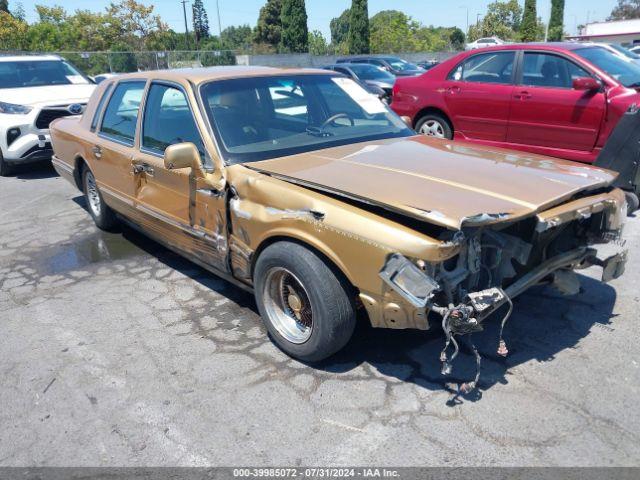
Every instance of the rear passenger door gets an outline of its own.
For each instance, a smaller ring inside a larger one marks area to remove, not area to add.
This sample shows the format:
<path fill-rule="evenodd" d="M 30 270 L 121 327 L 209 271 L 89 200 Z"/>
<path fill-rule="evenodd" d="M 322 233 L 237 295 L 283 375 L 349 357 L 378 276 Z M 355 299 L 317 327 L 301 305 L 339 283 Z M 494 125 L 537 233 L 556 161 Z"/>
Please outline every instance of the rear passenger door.
<path fill-rule="evenodd" d="M 98 134 L 95 138 L 95 144 L 90 147 L 90 164 L 101 192 L 109 198 L 108 202 L 120 211 L 130 212 L 134 202 L 135 192 L 131 169 L 131 158 L 135 140 L 139 111 L 146 83 L 144 80 L 125 80 L 117 83 L 109 99 L 101 118 Z"/>
<path fill-rule="evenodd" d="M 473 54 L 465 59 L 451 71 L 443 85 L 443 95 L 456 131 L 463 134 L 467 138 L 502 142 L 506 140 L 511 95 L 513 90 L 513 79 L 515 60 L 515 52 L 500 50 Z"/>
<path fill-rule="evenodd" d="M 150 84 L 144 105 L 144 111 L 140 135 L 140 148 L 132 158 L 137 209 L 142 218 L 142 225 L 151 235 L 155 234 L 201 261 L 218 268 L 223 268 L 223 249 L 217 248 L 226 236 L 226 222 L 224 207 L 224 197 L 206 189 L 198 190 L 190 168 L 169 170 L 164 167 L 164 152 L 168 146 L 185 142 L 194 143 L 199 151 L 203 167 L 210 170 L 214 167 L 194 118 L 185 90 L 181 85 L 162 81 L 155 81 Z"/>
<path fill-rule="evenodd" d="M 592 76 L 589 72 L 568 58 L 554 53 L 525 51 L 522 66 L 522 74 L 512 96 L 510 121 L 507 142 L 527 145 L 583 151 L 591 151 L 595 146 L 600 128 L 606 109 L 606 99 L 603 91 L 596 92 L 573 89 L 572 83 L 574 78 Z"/>

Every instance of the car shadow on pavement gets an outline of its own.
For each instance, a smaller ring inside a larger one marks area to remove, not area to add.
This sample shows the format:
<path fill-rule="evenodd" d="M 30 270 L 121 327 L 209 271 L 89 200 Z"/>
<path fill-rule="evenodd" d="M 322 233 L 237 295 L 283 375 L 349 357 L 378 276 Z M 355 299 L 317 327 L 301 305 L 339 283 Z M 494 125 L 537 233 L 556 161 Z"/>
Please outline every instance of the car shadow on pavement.
<path fill-rule="evenodd" d="M 360 318 L 353 337 L 344 349 L 325 361 L 308 365 L 312 369 L 339 374 L 347 374 L 365 363 L 382 375 L 413 383 L 428 390 L 438 391 L 447 390 L 452 394 L 448 405 L 455 405 L 463 400 L 476 401 L 482 398 L 482 392 L 497 384 L 508 384 L 511 368 L 530 361 L 551 362 L 560 351 L 573 348 L 595 327 L 609 330 L 617 293 L 612 287 L 580 274 L 581 292 L 573 296 L 564 296 L 547 286 L 535 286 L 514 301 L 514 311 L 504 328 L 504 338 L 510 351 L 507 357 L 498 356 L 499 323 L 506 311 L 506 306 L 484 321 L 484 330 L 473 335 L 473 340 L 482 358 L 481 374 L 478 388 L 468 394 L 461 394 L 458 390 L 459 384 L 473 379 L 475 372 L 474 354 L 464 340 L 460 339 L 460 353 L 454 363 L 452 374 L 445 376 L 441 375 L 440 353 L 444 345 L 444 336 L 436 318 L 430 331 L 380 329 L 373 329 L 365 318 Z M 246 320 L 259 322 L 259 315 L 252 295 L 232 284 L 219 278 L 133 229 L 123 226 L 120 234 L 141 254 L 145 253 L 232 301 L 240 310 L 253 312 L 255 317 Z M 84 197 L 79 196 L 72 199 L 86 210 Z"/>
<path fill-rule="evenodd" d="M 348 347 L 320 367 L 328 371 L 341 372 L 348 371 L 364 361 L 384 375 L 393 377 L 433 390 L 446 389 L 452 393 L 450 404 L 456 404 L 463 398 L 468 401 L 478 401 L 482 396 L 482 392 L 497 384 L 509 383 L 510 369 L 529 361 L 550 362 L 563 350 L 574 348 L 595 327 L 609 330 L 617 292 L 612 287 L 580 274 L 581 292 L 573 296 L 564 296 L 547 286 L 535 286 L 514 301 L 514 311 L 504 328 L 504 338 L 510 351 L 507 357 L 498 356 L 499 324 L 506 311 L 506 306 L 484 321 L 484 330 L 473 335 L 472 339 L 482 358 L 481 374 L 477 390 L 467 394 L 459 394 L 459 384 L 474 379 L 476 362 L 472 350 L 466 343 L 466 339 L 459 339 L 461 346 L 460 354 L 453 363 L 453 371 L 448 377 L 441 374 L 440 352 L 444 346 L 444 336 L 439 324 L 428 332 L 375 329 L 362 322 Z"/>
<path fill-rule="evenodd" d="M 20 165 L 14 166 L 12 174 L 10 175 L 22 180 L 36 180 L 57 177 L 59 176 L 50 162 L 40 162 L 26 165 Z"/>

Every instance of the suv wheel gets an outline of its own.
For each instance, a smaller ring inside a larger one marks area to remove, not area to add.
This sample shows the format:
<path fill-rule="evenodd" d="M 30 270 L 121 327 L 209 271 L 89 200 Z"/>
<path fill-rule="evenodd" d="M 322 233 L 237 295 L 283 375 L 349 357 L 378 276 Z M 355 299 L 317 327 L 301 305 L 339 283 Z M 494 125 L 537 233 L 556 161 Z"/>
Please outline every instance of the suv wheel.
<path fill-rule="evenodd" d="M 313 362 L 325 359 L 344 347 L 352 336 L 356 321 L 355 307 L 351 290 L 344 280 L 338 278 L 324 260 L 310 250 L 298 244 L 290 242 L 278 242 L 266 248 L 260 255 L 256 263 L 254 279 L 257 306 L 273 341 L 284 351 L 291 356 L 304 361 Z"/>
<path fill-rule="evenodd" d="M 104 201 L 98 189 L 94 175 L 89 168 L 85 166 L 82 171 L 83 187 L 85 198 L 89 212 L 95 223 L 100 229 L 110 231 L 117 225 L 117 219 L 113 211 Z"/>
<path fill-rule="evenodd" d="M 453 139 L 453 132 L 449 122 L 444 116 L 436 113 L 432 113 L 424 116 L 416 123 L 416 132 L 429 136 L 440 138 Z"/>

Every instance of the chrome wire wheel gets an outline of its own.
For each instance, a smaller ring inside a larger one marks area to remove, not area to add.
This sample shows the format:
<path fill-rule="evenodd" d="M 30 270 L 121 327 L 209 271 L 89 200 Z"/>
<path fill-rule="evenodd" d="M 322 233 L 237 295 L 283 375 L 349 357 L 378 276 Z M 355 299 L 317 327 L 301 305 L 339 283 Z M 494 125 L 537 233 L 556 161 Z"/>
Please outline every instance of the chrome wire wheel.
<path fill-rule="evenodd" d="M 87 171 L 85 175 L 85 185 L 87 200 L 92 213 L 95 217 L 100 217 L 101 213 L 101 201 L 98 189 L 96 183 L 95 178 L 91 171 Z"/>
<path fill-rule="evenodd" d="M 440 138 L 445 138 L 445 133 L 443 125 L 438 121 L 433 119 L 429 119 L 423 123 L 423 124 L 420 128 L 419 133 L 429 136 Z"/>
<path fill-rule="evenodd" d="M 293 273 L 282 267 L 272 267 L 267 273 L 262 293 L 262 299 L 267 316 L 275 329 L 288 341 L 295 344 L 302 344 L 310 338 L 313 330 L 313 309 L 306 290 L 300 281 Z"/>

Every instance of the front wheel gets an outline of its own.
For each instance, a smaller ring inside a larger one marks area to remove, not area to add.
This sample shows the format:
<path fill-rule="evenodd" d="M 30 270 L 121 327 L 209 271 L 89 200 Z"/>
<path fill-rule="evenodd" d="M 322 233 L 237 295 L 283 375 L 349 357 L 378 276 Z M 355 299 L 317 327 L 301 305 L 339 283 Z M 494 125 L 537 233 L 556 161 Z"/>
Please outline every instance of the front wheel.
<path fill-rule="evenodd" d="M 83 187 L 85 198 L 89 212 L 95 223 L 100 229 L 108 231 L 113 230 L 117 223 L 117 219 L 113 211 L 104 201 L 98 189 L 94 175 L 88 167 L 84 167 L 82 173 L 83 183 Z"/>
<path fill-rule="evenodd" d="M 422 117 L 416 124 L 416 132 L 428 136 L 432 136 L 438 138 L 453 139 L 453 132 L 450 124 L 446 118 L 439 114 L 434 113 L 432 114 L 428 114 Z"/>
<path fill-rule="evenodd" d="M 355 328 L 356 316 L 353 293 L 346 281 L 338 277 L 321 257 L 299 244 L 282 241 L 267 247 L 260 255 L 256 263 L 254 280 L 256 303 L 271 337 L 278 346 L 289 355 L 303 361 L 313 362 L 325 359 L 344 347 L 351 337 Z"/>

